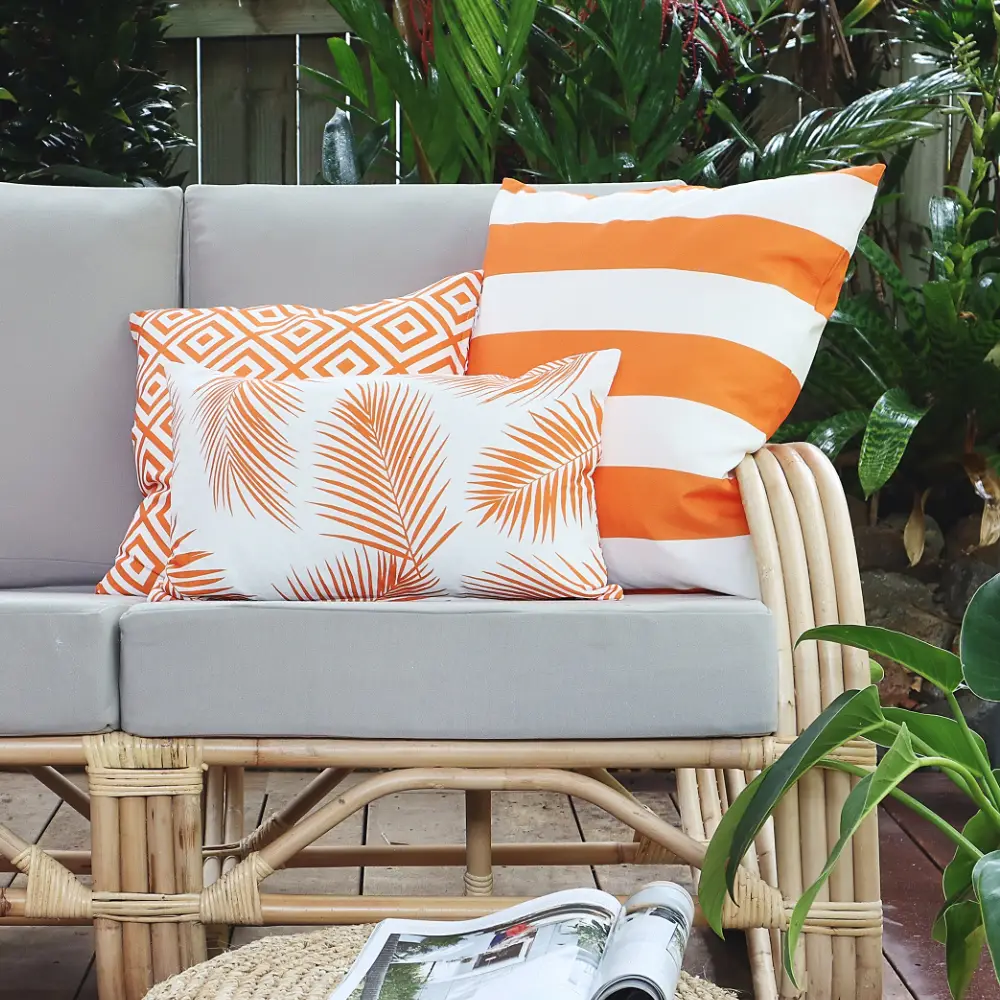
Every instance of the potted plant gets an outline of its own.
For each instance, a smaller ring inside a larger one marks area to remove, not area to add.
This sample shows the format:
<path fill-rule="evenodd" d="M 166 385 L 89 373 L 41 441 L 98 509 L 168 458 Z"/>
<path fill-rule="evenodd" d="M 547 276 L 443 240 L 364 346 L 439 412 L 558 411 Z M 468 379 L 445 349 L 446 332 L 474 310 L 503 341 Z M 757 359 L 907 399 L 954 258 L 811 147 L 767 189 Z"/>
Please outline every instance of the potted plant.
<path fill-rule="evenodd" d="M 732 891 L 737 867 L 775 807 L 804 774 L 817 767 L 847 772 L 858 779 L 842 808 L 840 834 L 821 873 L 796 903 L 783 938 L 783 962 L 788 975 L 795 981 L 795 955 L 808 911 L 854 833 L 887 796 L 892 796 L 934 825 L 955 844 L 955 856 L 944 871 L 942 905 L 932 928 L 933 937 L 945 946 L 948 979 L 953 998 L 963 997 L 987 947 L 995 969 L 1000 968 L 1000 783 L 982 739 L 970 730 L 955 695 L 964 686 L 984 701 L 1000 702 L 1000 579 L 999 575 L 982 586 L 971 601 L 963 623 L 959 656 L 901 633 L 870 626 L 828 625 L 805 632 L 798 641 L 832 641 L 893 659 L 939 690 L 952 712 L 951 718 L 881 706 L 877 685 L 882 669 L 872 664 L 872 684 L 860 690 L 849 690 L 835 699 L 774 763 L 765 768 L 730 806 L 709 845 L 699 885 L 699 903 L 710 925 L 721 935 L 721 915 L 726 893 Z M 961 831 L 899 787 L 906 777 L 921 768 L 939 768 L 977 810 Z M 836 749 L 857 738 L 867 738 L 886 750 L 872 771 L 833 756 Z"/>

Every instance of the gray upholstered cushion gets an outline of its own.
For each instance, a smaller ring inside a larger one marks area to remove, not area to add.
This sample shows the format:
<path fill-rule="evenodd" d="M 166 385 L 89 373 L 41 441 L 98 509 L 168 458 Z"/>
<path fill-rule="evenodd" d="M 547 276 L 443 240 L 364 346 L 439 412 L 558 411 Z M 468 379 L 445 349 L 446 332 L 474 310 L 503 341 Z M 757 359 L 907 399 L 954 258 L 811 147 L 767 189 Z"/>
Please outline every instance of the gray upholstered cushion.
<path fill-rule="evenodd" d="M 185 602 L 138 605 L 122 616 L 122 727 L 141 736 L 230 735 L 401 738 L 620 738 L 748 735 L 773 731 L 777 706 L 775 637 L 771 616 L 761 603 L 731 597 L 642 595 L 615 602 L 519 602 L 447 600 L 389 604 L 202 603 Z"/>
<path fill-rule="evenodd" d="M 123 612 L 141 599 L 99 596 L 89 592 L 42 590 L 0 591 L 0 736 L 33 736 L 88 733 L 117 728 L 119 719 L 118 688 L 119 648 L 118 621 Z"/>
<path fill-rule="evenodd" d="M 334 309 L 406 294 L 449 275 L 482 267 L 491 208 L 498 187 L 494 185 L 363 185 L 359 186 L 195 185 L 185 192 L 185 305 L 197 307 L 296 303 Z M 635 185 L 558 185 L 566 189 L 606 193 Z"/>
<path fill-rule="evenodd" d="M 111 564 L 139 499 L 130 436 L 135 400 L 136 356 L 128 325 L 130 311 L 179 304 L 182 197 L 179 190 L 62 188 L 0 184 L 0 471 L 0 587 L 96 583 Z"/>

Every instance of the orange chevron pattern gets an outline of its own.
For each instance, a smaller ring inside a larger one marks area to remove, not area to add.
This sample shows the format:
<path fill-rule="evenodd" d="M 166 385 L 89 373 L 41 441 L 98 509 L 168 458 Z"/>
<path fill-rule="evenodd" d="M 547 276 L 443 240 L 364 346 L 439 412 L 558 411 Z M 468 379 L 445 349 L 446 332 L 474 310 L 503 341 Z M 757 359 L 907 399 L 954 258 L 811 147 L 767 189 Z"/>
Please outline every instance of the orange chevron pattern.
<path fill-rule="evenodd" d="M 144 496 L 125 537 L 113 566 L 97 588 L 98 592 L 146 596 L 163 569 L 170 551 L 170 509 L 169 476 L 173 458 L 171 411 L 162 362 L 188 363 L 243 377 L 282 380 L 376 374 L 464 374 L 469 340 L 480 298 L 482 272 L 469 272 L 445 279 L 406 297 L 334 311 L 285 305 L 249 308 L 161 309 L 132 315 L 131 328 L 138 352 L 137 401 L 132 435 L 138 480 Z"/>

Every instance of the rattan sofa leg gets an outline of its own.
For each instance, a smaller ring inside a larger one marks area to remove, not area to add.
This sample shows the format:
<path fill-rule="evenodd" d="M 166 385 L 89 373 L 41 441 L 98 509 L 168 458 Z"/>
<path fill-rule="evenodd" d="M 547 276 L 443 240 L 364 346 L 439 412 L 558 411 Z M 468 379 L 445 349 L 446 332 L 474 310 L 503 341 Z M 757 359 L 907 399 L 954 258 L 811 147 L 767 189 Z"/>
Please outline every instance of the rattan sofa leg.
<path fill-rule="evenodd" d="M 189 740 L 145 740 L 118 733 L 85 738 L 93 829 L 93 899 L 99 994 L 102 1000 L 141 1000 L 155 981 L 180 971 L 187 961 L 199 961 L 204 955 L 203 928 L 192 920 L 182 926 L 174 919 L 160 916 L 155 900 L 161 894 L 169 898 L 184 890 L 196 893 L 201 889 L 200 803 L 202 779 L 200 743 Z M 157 894 L 144 901 L 141 895 Z"/>
<path fill-rule="evenodd" d="M 466 820 L 466 870 L 464 876 L 465 895 L 492 895 L 494 881 L 492 867 L 492 795 L 490 791 L 466 791 L 465 796 Z"/>
<path fill-rule="evenodd" d="M 219 766 L 210 766 L 207 770 L 204 798 L 204 831 L 206 845 L 219 845 L 225 843 L 226 787 L 226 768 Z M 205 927 L 208 955 L 213 956 L 227 950 L 230 938 L 231 928 L 224 925 L 211 924 Z M 210 886 L 221 878 L 224 858 L 216 855 L 209 855 L 204 862 L 204 886 Z"/>

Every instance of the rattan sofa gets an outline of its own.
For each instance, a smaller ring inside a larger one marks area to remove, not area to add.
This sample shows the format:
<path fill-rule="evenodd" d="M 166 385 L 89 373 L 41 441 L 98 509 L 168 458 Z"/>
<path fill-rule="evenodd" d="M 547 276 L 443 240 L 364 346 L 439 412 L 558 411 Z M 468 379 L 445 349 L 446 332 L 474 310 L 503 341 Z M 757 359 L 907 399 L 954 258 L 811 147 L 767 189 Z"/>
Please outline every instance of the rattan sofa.
<path fill-rule="evenodd" d="M 820 453 L 804 444 L 767 447 L 737 469 L 759 564 L 761 601 L 712 596 L 649 595 L 614 603 L 452 602 L 399 605 L 160 604 L 94 595 L 138 500 L 130 441 L 136 365 L 126 319 L 137 308 L 297 301 L 331 308 L 399 294 L 481 263 L 493 187 L 194 187 L 181 191 L 52 189 L 0 185 L 0 466 L 3 470 L 0 544 L 0 768 L 25 767 L 92 821 L 92 857 L 47 854 L 0 826 L 0 862 L 27 875 L 27 887 L 0 894 L 0 923 L 94 923 L 101 1000 L 139 1000 L 149 985 L 205 957 L 207 929 L 216 925 L 361 922 L 401 913 L 443 916 L 477 913 L 506 902 L 492 896 L 492 863 L 698 862 L 729 799 L 841 690 L 868 682 L 864 654 L 792 640 L 815 623 L 862 621 L 863 607 L 847 507 L 837 476 Z M 806 777 L 748 856 L 726 924 L 746 929 L 757 998 L 794 995 L 776 960 L 777 931 L 804 884 L 821 869 L 851 779 L 833 772 Z M 810 915 L 802 958 L 810 998 L 873 999 L 881 995 L 881 915 L 875 820 L 865 826 Z M 375 845 L 333 851 L 311 846 L 326 831 L 381 795 L 417 788 L 462 789 L 467 797 L 467 843 L 427 848 Z M 266 876 L 305 850 L 316 864 L 464 864 L 465 898 L 287 897 L 267 892 Z M 569 793 L 604 808 L 637 831 L 630 844 L 491 845 L 490 792 L 530 788 Z M 318 776 L 301 796 L 257 830 L 243 830 L 243 768 L 317 768 Z M 614 768 L 675 768 L 683 829 L 677 830 L 640 804 L 607 772 Z M 89 797 L 59 770 L 86 765 Z M 351 770 L 373 771 L 346 791 L 333 792 Z M 861 743 L 845 755 L 870 766 L 874 750 Z"/>

